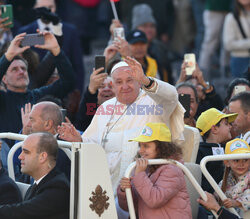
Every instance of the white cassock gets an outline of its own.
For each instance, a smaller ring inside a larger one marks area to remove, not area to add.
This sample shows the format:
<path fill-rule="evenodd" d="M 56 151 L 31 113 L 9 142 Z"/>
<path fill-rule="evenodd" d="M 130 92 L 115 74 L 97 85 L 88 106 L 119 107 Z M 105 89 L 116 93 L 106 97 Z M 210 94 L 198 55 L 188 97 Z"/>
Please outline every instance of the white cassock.
<path fill-rule="evenodd" d="M 149 90 L 142 89 L 134 103 L 128 106 L 117 101 L 117 99 L 113 98 L 103 103 L 98 109 L 91 123 L 82 136 L 83 142 L 85 143 L 94 142 L 104 147 L 106 153 L 109 166 L 114 194 L 116 197 L 116 190 L 120 180 L 124 175 L 125 171 L 130 163 L 132 163 L 138 151 L 138 142 L 128 142 L 128 140 L 138 136 L 146 123 L 151 122 L 163 122 L 170 128 L 172 135 L 172 141 L 180 140 L 184 127 L 184 109 L 178 101 L 178 95 L 174 86 L 156 79 L 153 79 L 157 82 L 154 87 Z"/>

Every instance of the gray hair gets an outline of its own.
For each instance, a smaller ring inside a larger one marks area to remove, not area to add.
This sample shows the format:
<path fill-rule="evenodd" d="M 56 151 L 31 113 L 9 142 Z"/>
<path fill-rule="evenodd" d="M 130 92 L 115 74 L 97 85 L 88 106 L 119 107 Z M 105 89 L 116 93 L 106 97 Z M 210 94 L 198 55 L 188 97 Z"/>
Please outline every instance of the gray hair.
<path fill-rule="evenodd" d="M 48 101 L 44 101 L 37 104 L 44 104 L 44 108 L 43 106 L 41 113 L 41 116 L 43 120 L 49 120 L 49 119 L 53 121 L 55 129 L 56 127 L 62 123 L 63 119 L 62 113 L 59 106 L 56 104 L 52 102 Z"/>

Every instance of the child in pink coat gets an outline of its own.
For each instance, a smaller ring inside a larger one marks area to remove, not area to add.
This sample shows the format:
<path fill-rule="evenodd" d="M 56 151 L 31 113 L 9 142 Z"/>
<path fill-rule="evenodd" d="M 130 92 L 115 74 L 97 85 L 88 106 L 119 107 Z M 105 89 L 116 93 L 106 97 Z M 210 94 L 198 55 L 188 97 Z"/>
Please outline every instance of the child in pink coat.
<path fill-rule="evenodd" d="M 124 177 L 121 180 L 117 190 L 119 204 L 121 208 L 128 211 L 125 190 L 127 188 L 132 188 L 133 198 L 136 212 L 139 219 L 150 219 L 154 218 L 161 219 L 191 219 L 192 217 L 190 202 L 186 187 L 183 171 L 180 168 L 172 164 L 148 166 L 148 159 L 174 159 L 180 161 L 182 160 L 182 153 L 180 148 L 171 142 L 171 133 L 167 126 L 163 123 L 147 123 L 143 130 L 141 135 L 131 141 L 138 141 L 140 146 L 139 154 L 140 158 L 136 160 L 136 166 L 134 176 L 130 179 Z"/>

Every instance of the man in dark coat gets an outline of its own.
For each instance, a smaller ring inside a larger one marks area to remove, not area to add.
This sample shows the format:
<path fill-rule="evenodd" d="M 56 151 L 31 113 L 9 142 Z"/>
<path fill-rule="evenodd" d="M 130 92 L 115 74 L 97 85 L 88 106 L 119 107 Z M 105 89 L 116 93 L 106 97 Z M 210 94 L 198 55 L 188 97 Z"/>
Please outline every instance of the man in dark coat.
<path fill-rule="evenodd" d="M 5 85 L 7 90 L 6 92 L 0 90 L 0 132 L 12 132 L 17 133 L 22 129 L 21 113 L 21 109 L 25 104 L 30 102 L 32 104 L 36 103 L 39 99 L 47 95 L 51 95 L 60 98 L 65 97 L 74 87 L 74 75 L 72 67 L 69 61 L 60 47 L 54 35 L 48 32 L 44 33 L 45 42 L 44 45 L 37 45 L 38 48 L 49 50 L 52 55 L 59 73 L 60 79 L 49 86 L 45 86 L 38 89 L 31 90 L 27 89 L 29 84 L 28 69 L 27 61 L 18 56 L 30 47 L 20 47 L 20 43 L 25 35 L 25 33 L 17 35 L 12 41 L 7 51 L 0 59 L 0 78 Z M 12 145 L 6 141 L 10 146 Z"/>
<path fill-rule="evenodd" d="M 5 169 L 2 168 L 1 159 L 0 161 L 0 205 L 6 204 L 10 204 L 17 203 L 21 201 L 22 201 L 21 194 L 17 186 L 13 180 L 9 177 Z"/>
<path fill-rule="evenodd" d="M 0 205 L 0 218 L 9 219 L 32 219 L 36 218 L 41 219 L 69 219 L 69 183 L 64 174 L 60 173 L 55 167 L 58 150 L 58 145 L 56 140 L 52 134 L 48 133 L 35 133 L 28 136 L 23 143 L 22 148 L 22 152 L 19 157 L 21 161 L 21 171 L 33 177 L 35 181 L 33 185 L 28 190 L 23 201 L 17 204 L 5 205 Z"/>

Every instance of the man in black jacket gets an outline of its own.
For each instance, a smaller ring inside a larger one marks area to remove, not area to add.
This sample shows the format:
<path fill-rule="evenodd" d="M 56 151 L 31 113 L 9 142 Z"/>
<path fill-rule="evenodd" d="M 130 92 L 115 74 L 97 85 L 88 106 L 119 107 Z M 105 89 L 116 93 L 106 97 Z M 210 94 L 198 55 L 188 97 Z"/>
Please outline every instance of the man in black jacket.
<path fill-rule="evenodd" d="M 44 45 L 35 45 L 37 47 L 48 50 L 52 53 L 54 59 L 61 79 L 48 86 L 45 86 L 38 89 L 30 90 L 28 88 L 29 83 L 28 68 L 26 61 L 17 55 L 22 54 L 28 47 L 20 47 L 20 44 L 24 37 L 25 33 L 17 35 L 12 41 L 7 51 L 0 59 L 0 77 L 7 88 L 6 92 L 0 90 L 0 132 L 13 132 L 17 133 L 22 129 L 21 113 L 21 109 L 25 104 L 30 102 L 32 104 L 36 103 L 39 99 L 46 95 L 52 95 L 61 98 L 65 97 L 74 87 L 74 76 L 72 67 L 64 53 L 60 48 L 56 39 L 53 34 L 46 32 L 44 34 L 45 41 Z M 11 146 L 9 140 L 7 143 Z"/>
<path fill-rule="evenodd" d="M 57 104 L 49 101 L 43 101 L 33 105 L 33 106 L 30 112 L 30 104 L 25 105 L 25 110 L 22 111 L 22 115 L 23 127 L 22 134 L 28 135 L 29 134 L 39 132 L 46 132 L 50 133 L 58 139 L 57 126 L 61 125 L 63 118 L 60 108 Z M 62 149 L 59 149 L 57 158 L 56 162 L 56 166 L 60 171 L 64 173 L 68 180 L 70 180 L 71 161 Z M 22 151 L 18 149 L 18 150 L 14 157 L 14 163 L 20 167 L 21 163 L 17 157 Z M 29 181 L 25 181 L 23 182 L 29 183 Z M 20 179 L 21 183 L 24 180 Z"/>
<path fill-rule="evenodd" d="M 58 149 L 58 145 L 56 140 L 52 134 L 48 133 L 35 133 L 28 136 L 23 143 L 22 148 L 22 152 L 19 157 L 21 161 L 21 171 L 33 177 L 35 181 L 33 185 L 28 190 L 25 196 L 24 201 L 17 204 L 7 205 L 0 205 L 0 218 L 9 219 L 32 219 L 36 218 L 41 219 L 69 219 L 69 183 L 63 174 L 56 170 L 55 166 Z"/>

